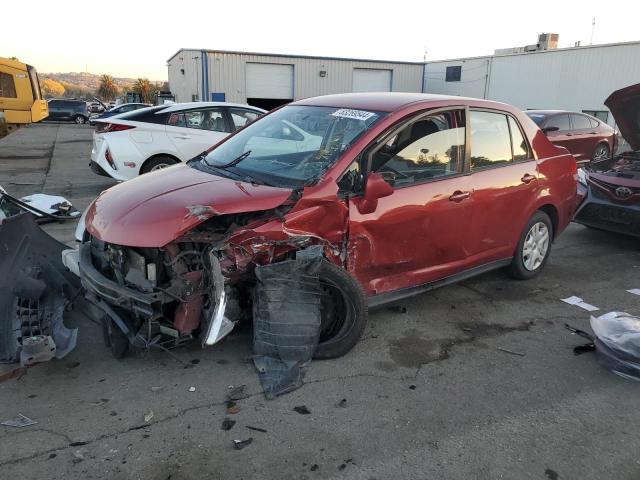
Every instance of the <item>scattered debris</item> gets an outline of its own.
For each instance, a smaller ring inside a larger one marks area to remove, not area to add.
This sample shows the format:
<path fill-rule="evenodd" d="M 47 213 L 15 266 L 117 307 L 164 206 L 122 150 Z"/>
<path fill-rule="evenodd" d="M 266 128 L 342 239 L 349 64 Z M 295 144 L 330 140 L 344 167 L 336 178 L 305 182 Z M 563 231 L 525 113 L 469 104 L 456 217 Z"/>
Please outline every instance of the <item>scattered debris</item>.
<path fill-rule="evenodd" d="M 418 387 L 417 386 L 413 384 L 409 386 L 409 389 L 414 390 Z"/>
<path fill-rule="evenodd" d="M 17 416 L 11 419 L 4 421 L 0 423 L 1 425 L 19 428 L 25 427 L 37 424 L 38 422 L 31 419 L 19 413 Z"/>
<path fill-rule="evenodd" d="M 48 457 L 48 459 L 52 459 L 57 457 L 57 454 L 55 453 L 50 453 Z"/>
<path fill-rule="evenodd" d="M 338 402 L 336 403 L 336 407 L 342 408 L 346 408 L 347 406 L 347 400 L 345 397 Z"/>
<path fill-rule="evenodd" d="M 241 385 L 236 387 L 230 386 L 230 390 L 227 394 L 227 400 L 235 401 L 240 399 L 247 398 L 246 397 L 245 393 L 244 395 L 245 385 Z"/>
<path fill-rule="evenodd" d="M 76 441 L 78 442 L 73 442 L 69 444 L 69 447 L 74 447 L 86 445 L 89 443 L 85 441 Z"/>
<path fill-rule="evenodd" d="M 625 312 L 611 312 L 597 317 L 591 316 L 590 321 L 591 327 L 595 335 L 594 343 L 598 360 L 604 367 L 625 378 L 640 380 L 640 317 L 633 316 Z"/>
<path fill-rule="evenodd" d="M 310 468 L 311 471 L 317 471 L 319 468 L 320 467 L 316 464 L 313 464 Z"/>
<path fill-rule="evenodd" d="M 252 437 L 247 438 L 249 439 L 243 440 L 233 440 L 234 444 L 234 447 L 236 450 L 240 450 L 252 443 L 253 439 Z"/>
<path fill-rule="evenodd" d="M 41 221 L 58 221 L 74 219 L 80 217 L 80 212 L 75 209 L 72 204 L 63 197 L 38 193 L 23 197 L 19 199 L 10 195 L 0 186 L 0 222 L 4 219 L 19 215 L 23 213 L 28 212 L 37 217 Z"/>
<path fill-rule="evenodd" d="M 195 392 L 196 390 L 197 389 L 193 386 L 189 387 L 188 391 L 191 392 Z"/>
<path fill-rule="evenodd" d="M 599 308 L 588 303 L 584 302 L 582 298 L 576 296 L 573 296 L 560 300 L 568 304 L 580 307 L 590 312 L 599 310 Z"/>
<path fill-rule="evenodd" d="M 193 365 L 196 365 L 200 363 L 200 359 L 192 359 L 190 363 Z"/>
<path fill-rule="evenodd" d="M 233 428 L 233 427 L 236 423 L 237 422 L 228 418 L 225 418 L 222 423 L 221 428 L 224 431 L 228 431 Z"/>
<path fill-rule="evenodd" d="M 236 414 L 240 412 L 240 407 L 234 404 L 233 406 L 229 407 L 227 407 L 227 413 L 230 414 Z"/>
<path fill-rule="evenodd" d="M 147 423 L 151 422 L 149 421 L 154 417 L 154 413 L 153 411 L 149 411 L 148 413 L 144 415 L 144 421 Z"/>
<path fill-rule="evenodd" d="M 18 380 L 27 373 L 27 368 L 23 367 L 17 367 L 5 373 L 0 375 L 0 383 L 12 379 L 16 379 Z"/>
<path fill-rule="evenodd" d="M 626 291 L 628 292 L 640 296 L 640 288 L 636 288 L 634 289 L 630 289 Z"/>
<path fill-rule="evenodd" d="M 396 305 L 388 307 L 388 310 L 391 311 L 398 313 L 404 314 L 407 313 L 408 310 L 406 306 L 399 305 Z"/>
<path fill-rule="evenodd" d="M 246 426 L 246 428 L 251 430 L 260 432 L 265 433 L 267 433 L 267 430 L 262 428 L 250 426 Z"/>
<path fill-rule="evenodd" d="M 338 470 L 342 471 L 343 470 L 346 468 L 346 464 L 342 463 L 344 464 L 340 464 L 338 467 Z"/>
<path fill-rule="evenodd" d="M 300 406 L 296 406 L 292 409 L 296 412 L 302 415 L 306 415 L 311 414 L 311 411 L 304 405 Z"/>
<path fill-rule="evenodd" d="M 503 347 L 497 347 L 497 350 L 503 352 L 513 355 L 518 356 L 524 357 L 525 355 L 524 353 L 511 350 L 508 349 Z"/>
<path fill-rule="evenodd" d="M 298 258 L 255 268 L 255 273 L 257 281 L 253 306 L 253 323 L 254 327 L 253 348 L 254 353 L 253 360 L 266 398 L 271 399 L 299 388 L 302 384 L 304 366 L 310 363 L 319 341 L 320 334 L 321 314 L 320 309 L 321 287 L 318 275 L 322 260 L 322 248 L 316 249 L 310 248 L 297 252 Z"/>

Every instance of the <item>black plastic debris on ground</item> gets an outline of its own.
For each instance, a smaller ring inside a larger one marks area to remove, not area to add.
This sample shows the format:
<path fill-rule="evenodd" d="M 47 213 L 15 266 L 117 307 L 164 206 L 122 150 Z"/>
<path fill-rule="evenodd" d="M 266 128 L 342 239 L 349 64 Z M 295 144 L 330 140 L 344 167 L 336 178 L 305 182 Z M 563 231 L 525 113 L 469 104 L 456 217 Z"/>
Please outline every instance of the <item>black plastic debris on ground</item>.
<path fill-rule="evenodd" d="M 297 413 L 298 413 L 302 415 L 306 415 L 311 414 L 311 411 L 304 405 L 300 406 L 296 406 L 292 409 Z"/>
<path fill-rule="evenodd" d="M 244 448 L 252 443 L 253 439 L 252 437 L 247 438 L 249 439 L 243 440 L 235 440 L 233 441 L 234 447 L 236 450 L 240 450 Z"/>
<path fill-rule="evenodd" d="M 319 341 L 321 318 L 320 308 L 322 292 L 318 275 L 320 264 L 322 257 L 318 255 L 307 255 L 294 259 L 256 268 L 257 283 L 255 293 L 253 314 L 254 336 L 253 341 L 254 361 L 265 396 L 269 399 L 297 389 L 302 385 L 303 375 L 303 367 L 311 361 Z"/>
<path fill-rule="evenodd" d="M 23 213 L 3 220 L 0 224 L 0 362 L 15 362 L 19 360 L 26 366 L 55 357 L 62 358 L 76 346 L 77 329 L 67 329 L 63 322 L 63 314 L 68 303 L 76 297 L 80 286 L 78 278 L 67 270 L 62 263 L 61 252 L 67 247 L 41 230 L 30 213 Z"/>
<path fill-rule="evenodd" d="M 236 423 L 235 421 L 228 418 L 225 418 L 222 423 L 221 428 L 223 431 L 227 431 L 231 430 Z"/>

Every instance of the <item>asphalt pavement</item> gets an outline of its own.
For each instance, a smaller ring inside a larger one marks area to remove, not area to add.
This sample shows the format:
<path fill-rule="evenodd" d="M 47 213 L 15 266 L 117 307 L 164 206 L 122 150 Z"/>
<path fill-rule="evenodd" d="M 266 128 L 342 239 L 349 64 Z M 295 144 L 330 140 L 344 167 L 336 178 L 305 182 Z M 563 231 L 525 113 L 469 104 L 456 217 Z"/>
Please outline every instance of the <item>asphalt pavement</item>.
<path fill-rule="evenodd" d="M 616 376 L 600 367 L 592 353 L 575 356 L 572 348 L 585 342 L 564 329 L 565 322 L 588 331 L 589 313 L 559 300 L 575 294 L 606 312 L 618 310 L 640 315 L 640 297 L 625 291 L 640 286 L 640 241 L 572 224 L 554 245 L 546 270 L 533 281 L 515 282 L 500 270 L 402 302 L 407 313 L 388 309 L 372 311 L 362 340 L 351 353 L 339 359 L 311 362 L 302 389 L 270 401 L 265 399 L 250 361 L 251 329 L 241 328 L 216 347 L 203 349 L 196 345 L 174 351 L 175 357 L 157 350 L 115 361 L 104 346 L 100 330 L 79 308 L 68 314 L 66 323 L 79 328 L 78 347 L 65 358 L 30 368 L 25 376 L 0 383 L 0 422 L 21 413 L 39 423 L 25 428 L 0 427 L 0 478 L 94 479 L 366 479 L 640 479 L 639 384 Z M 15 196 L 41 192 L 64 195 L 80 209 L 114 181 L 93 174 L 88 167 L 92 129 L 88 126 L 48 123 L 28 127 L 0 141 L 0 185 Z M 47 231 L 62 241 L 73 245 L 73 224 L 47 225 Z M 230 388 L 245 385 L 245 395 L 230 411 L 225 401 Z M 234 440 L 253 440 L 242 450 L 234 449 Z M 221 428 L 226 417 L 236 422 L 229 431 Z M 304 405 L 310 413 L 302 415 L 293 409 Z"/>

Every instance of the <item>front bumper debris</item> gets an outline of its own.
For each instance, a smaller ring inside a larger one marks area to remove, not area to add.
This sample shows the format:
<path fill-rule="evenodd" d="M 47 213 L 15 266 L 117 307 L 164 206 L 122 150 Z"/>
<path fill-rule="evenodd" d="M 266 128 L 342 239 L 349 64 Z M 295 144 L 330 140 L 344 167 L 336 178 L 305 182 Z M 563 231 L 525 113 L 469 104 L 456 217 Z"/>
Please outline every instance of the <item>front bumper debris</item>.
<path fill-rule="evenodd" d="M 29 365 L 54 358 L 62 358 L 76 347 L 77 329 L 67 329 L 62 318 L 66 308 L 78 295 L 80 286 L 77 278 L 65 268 L 61 261 L 61 252 L 67 247 L 45 233 L 38 227 L 35 216 L 29 213 L 23 213 L 3 220 L 0 225 L 0 362 L 12 363 L 20 360 L 23 365 Z"/>

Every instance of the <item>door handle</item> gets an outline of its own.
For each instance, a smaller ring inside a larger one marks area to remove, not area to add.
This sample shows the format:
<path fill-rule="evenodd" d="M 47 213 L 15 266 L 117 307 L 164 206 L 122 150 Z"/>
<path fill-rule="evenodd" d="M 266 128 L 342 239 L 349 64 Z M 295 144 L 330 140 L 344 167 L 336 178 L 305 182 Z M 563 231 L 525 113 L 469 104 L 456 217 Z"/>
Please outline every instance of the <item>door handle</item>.
<path fill-rule="evenodd" d="M 470 197 L 471 193 L 467 191 L 464 192 L 459 190 L 456 190 L 449 198 L 449 200 L 458 203 Z"/>
<path fill-rule="evenodd" d="M 567 133 L 564 135 L 568 136 L 572 136 L 573 134 L 571 133 Z"/>
<path fill-rule="evenodd" d="M 521 179 L 521 180 L 523 183 L 528 184 L 532 181 L 536 179 L 536 177 L 527 173 Z"/>

